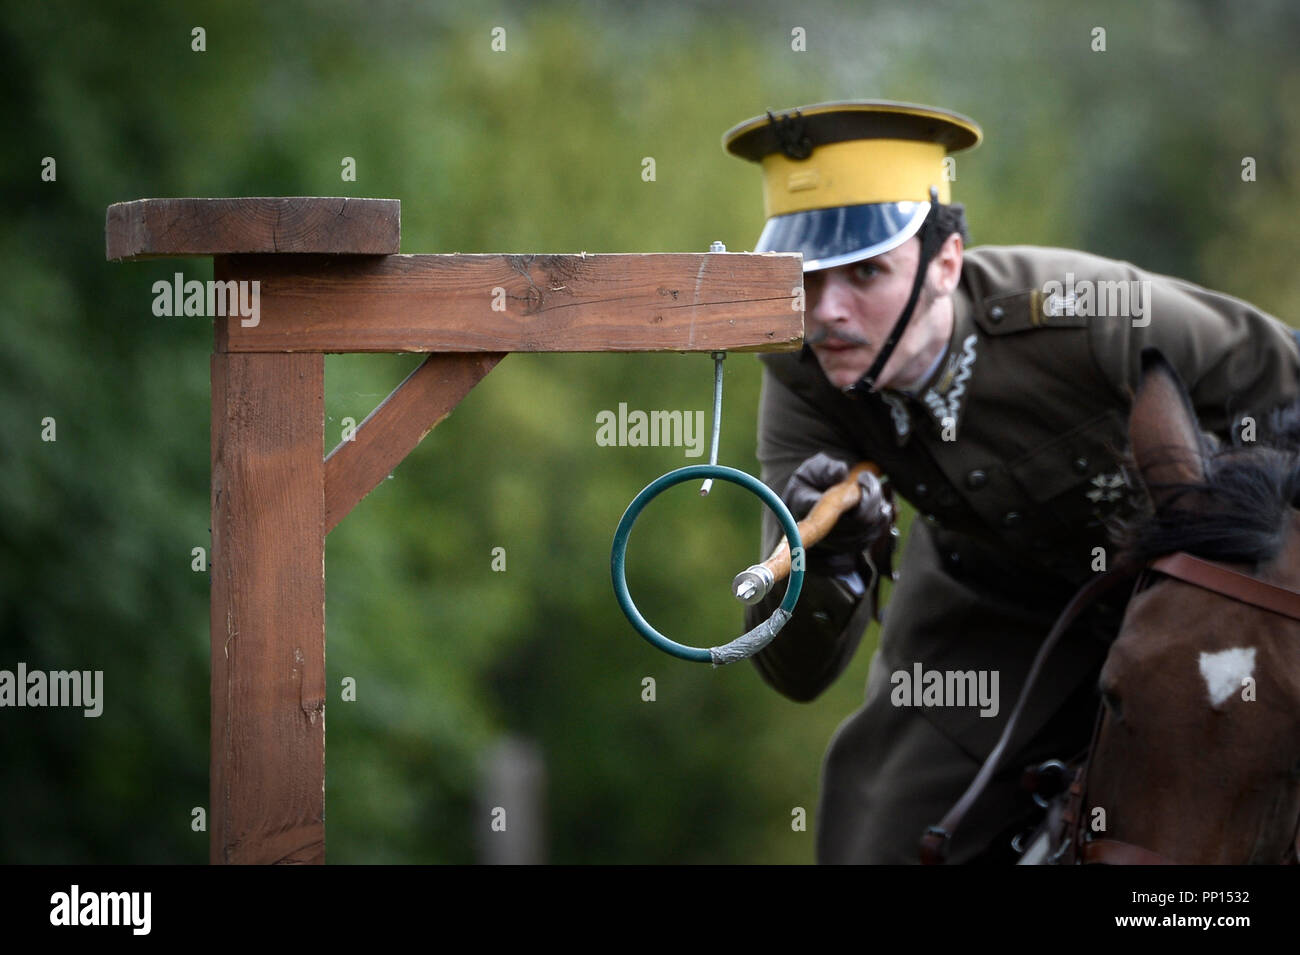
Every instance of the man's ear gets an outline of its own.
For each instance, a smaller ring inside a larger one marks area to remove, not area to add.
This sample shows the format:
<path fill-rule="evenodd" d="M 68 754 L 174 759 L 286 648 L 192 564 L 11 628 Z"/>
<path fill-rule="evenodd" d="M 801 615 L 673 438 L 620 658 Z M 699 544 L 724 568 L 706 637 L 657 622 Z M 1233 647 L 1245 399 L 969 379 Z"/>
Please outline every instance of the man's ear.
<path fill-rule="evenodd" d="M 946 238 L 933 258 L 930 265 L 930 279 L 932 286 L 939 295 L 947 295 L 952 293 L 960 280 L 964 245 L 961 235 L 955 231 Z"/>

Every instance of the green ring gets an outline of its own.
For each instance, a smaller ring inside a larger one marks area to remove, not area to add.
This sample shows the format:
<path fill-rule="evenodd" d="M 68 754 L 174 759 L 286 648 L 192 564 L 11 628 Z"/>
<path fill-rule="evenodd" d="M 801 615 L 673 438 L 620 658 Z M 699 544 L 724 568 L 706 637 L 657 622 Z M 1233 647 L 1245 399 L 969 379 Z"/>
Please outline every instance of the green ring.
<path fill-rule="evenodd" d="M 779 496 L 758 479 L 745 472 L 725 466 L 704 464 L 684 467 L 664 474 L 648 485 L 635 497 L 624 513 L 615 532 L 611 557 L 611 570 L 613 585 L 620 607 L 634 628 L 648 641 L 661 650 L 682 659 L 698 662 L 712 662 L 713 657 L 710 649 L 691 647 L 677 643 L 661 634 L 645 620 L 636 607 L 628 591 L 625 574 L 625 562 L 627 542 L 636 519 L 648 503 L 666 489 L 681 483 L 708 478 L 718 479 L 741 486 L 756 494 L 775 514 L 783 526 L 793 555 L 803 548 L 797 523 Z M 779 610 L 791 615 L 799 597 L 805 570 L 793 560 L 787 590 Z"/>

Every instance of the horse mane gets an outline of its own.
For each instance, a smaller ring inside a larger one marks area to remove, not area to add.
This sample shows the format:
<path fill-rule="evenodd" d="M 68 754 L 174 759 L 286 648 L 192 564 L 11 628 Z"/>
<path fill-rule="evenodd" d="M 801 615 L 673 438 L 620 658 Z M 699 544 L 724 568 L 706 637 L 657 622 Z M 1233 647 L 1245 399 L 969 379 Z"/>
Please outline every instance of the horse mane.
<path fill-rule="evenodd" d="M 1154 558 L 1182 551 L 1209 560 L 1258 566 L 1276 558 L 1283 545 L 1289 507 L 1300 507 L 1300 398 L 1295 403 L 1275 410 L 1269 417 L 1269 444 L 1243 443 L 1234 428 L 1232 446 L 1206 448 L 1204 482 L 1150 485 L 1164 501 L 1157 509 L 1146 493 L 1137 513 L 1110 522 L 1111 539 L 1119 548 L 1118 563 L 1138 568 Z M 1130 451 L 1123 463 L 1127 473 L 1138 472 Z"/>

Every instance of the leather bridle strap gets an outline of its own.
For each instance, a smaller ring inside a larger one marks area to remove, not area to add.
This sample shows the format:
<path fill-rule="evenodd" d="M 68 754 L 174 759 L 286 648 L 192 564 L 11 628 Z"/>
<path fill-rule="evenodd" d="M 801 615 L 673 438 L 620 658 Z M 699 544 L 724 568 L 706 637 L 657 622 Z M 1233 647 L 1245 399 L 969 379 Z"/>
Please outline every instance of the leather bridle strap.
<path fill-rule="evenodd" d="M 1300 592 L 1268 583 L 1225 566 L 1180 552 L 1154 560 L 1148 565 L 1155 571 L 1240 602 L 1300 621 Z"/>
<path fill-rule="evenodd" d="M 1090 604 L 1120 583 L 1133 581 L 1133 573 L 1111 571 L 1095 578 L 1080 588 L 1062 612 L 1034 659 L 1018 699 L 996 744 L 971 784 L 937 826 L 930 826 L 922 838 L 920 851 L 922 864 L 932 865 L 944 863 L 951 837 L 966 813 L 982 793 L 1008 749 L 1029 695 L 1047 658 L 1062 636 Z"/>

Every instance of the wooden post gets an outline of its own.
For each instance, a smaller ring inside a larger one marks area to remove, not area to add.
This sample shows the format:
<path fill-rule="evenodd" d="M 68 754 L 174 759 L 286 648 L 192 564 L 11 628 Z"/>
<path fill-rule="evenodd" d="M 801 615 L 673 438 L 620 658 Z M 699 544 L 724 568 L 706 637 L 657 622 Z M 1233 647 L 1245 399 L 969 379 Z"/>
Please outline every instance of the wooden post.
<path fill-rule="evenodd" d="M 166 256 L 214 256 L 216 282 L 258 282 L 260 313 L 255 322 L 228 313 L 215 317 L 212 375 L 210 859 L 215 863 L 320 863 L 324 861 L 325 537 L 509 351 L 787 351 L 802 344 L 802 258 L 786 254 L 538 255 L 399 255 L 400 205 L 393 199 L 277 198 L 140 200 L 109 206 L 106 223 L 107 259 L 126 260 Z M 430 357 L 367 417 L 352 440 L 324 457 L 324 352 L 422 351 Z"/>
<path fill-rule="evenodd" d="M 236 355 L 225 349 L 226 320 L 218 319 L 211 365 L 211 684 L 209 854 L 212 863 L 324 863 L 325 626 L 324 619 L 325 466 L 322 452 L 324 421 L 324 357 L 322 353 L 256 352 Z M 106 222 L 107 258 L 117 260 L 164 256 L 215 255 L 215 280 L 246 280 L 230 263 L 230 253 L 247 253 L 251 262 L 263 256 L 298 253 L 383 254 L 399 251 L 401 205 L 391 200 L 260 199 L 144 200 L 109 206 Z"/>
<path fill-rule="evenodd" d="M 321 446 L 324 423 L 324 357 L 320 354 L 217 354 L 212 355 L 211 728 L 210 777 L 212 863 L 322 863 L 324 854 L 324 696 L 325 692 L 324 469 Z"/>

